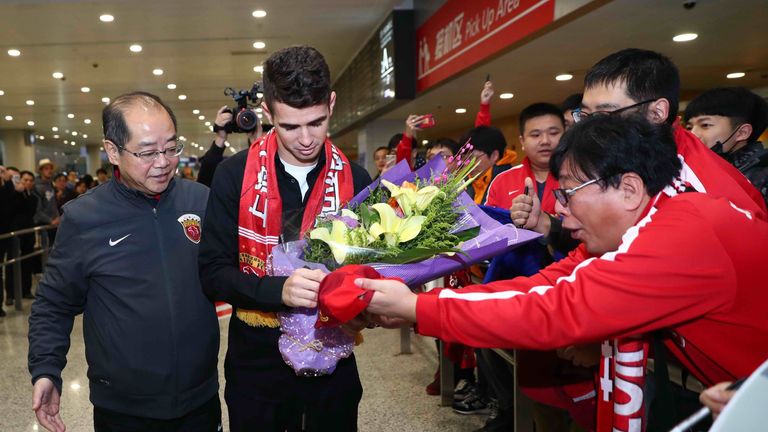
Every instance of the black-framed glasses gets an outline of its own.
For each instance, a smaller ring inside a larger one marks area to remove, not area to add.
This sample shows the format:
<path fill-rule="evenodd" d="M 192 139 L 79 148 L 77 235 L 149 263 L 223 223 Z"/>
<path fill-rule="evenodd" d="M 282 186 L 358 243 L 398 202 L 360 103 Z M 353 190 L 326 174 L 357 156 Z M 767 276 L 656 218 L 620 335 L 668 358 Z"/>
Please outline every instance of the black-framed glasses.
<path fill-rule="evenodd" d="M 658 100 L 658 98 L 653 98 L 612 111 L 596 111 L 591 113 L 583 112 L 581 108 L 574 109 L 571 113 L 574 122 L 578 122 L 586 119 L 592 116 L 598 116 L 617 115 L 621 113 L 640 106 L 645 105 Z"/>
<path fill-rule="evenodd" d="M 129 153 L 140 159 L 143 163 L 149 163 L 155 161 L 161 153 L 168 159 L 178 157 L 182 152 L 184 147 L 184 143 L 178 143 L 174 146 L 163 150 L 152 150 L 140 152 L 133 152 L 126 149 L 125 147 L 115 144 L 116 147 Z"/>
<path fill-rule="evenodd" d="M 557 200 L 563 207 L 567 206 L 569 201 L 569 197 L 575 194 L 579 190 L 585 187 L 595 183 L 601 180 L 601 178 L 597 178 L 583 183 L 573 188 L 569 189 L 558 188 L 553 190 L 554 195 Z"/>

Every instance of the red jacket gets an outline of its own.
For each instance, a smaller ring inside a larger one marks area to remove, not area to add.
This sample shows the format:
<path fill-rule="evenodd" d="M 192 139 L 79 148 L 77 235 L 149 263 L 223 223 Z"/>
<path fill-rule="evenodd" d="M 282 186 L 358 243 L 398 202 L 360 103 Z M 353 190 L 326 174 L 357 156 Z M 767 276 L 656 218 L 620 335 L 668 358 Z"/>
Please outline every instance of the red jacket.
<path fill-rule="evenodd" d="M 738 170 L 708 148 L 694 135 L 681 126 L 677 125 L 673 129 L 674 137 L 683 166 L 680 177 L 684 184 L 692 187 L 696 190 L 715 196 L 726 197 L 738 207 L 753 212 L 759 219 L 768 220 L 765 202 L 760 193 Z"/>
<path fill-rule="evenodd" d="M 589 256 L 583 244 L 564 259 L 546 268 L 535 276 L 466 287 L 459 291 L 440 289 L 419 296 L 416 310 L 419 333 L 474 346 L 536 349 L 540 350 L 641 334 L 663 328 L 671 329 L 679 337 L 668 345 L 670 350 L 698 379 L 708 385 L 750 374 L 768 355 L 768 317 L 766 313 L 768 269 L 763 262 L 763 247 L 768 241 L 768 224 L 722 199 L 716 199 L 703 194 L 687 193 L 671 198 L 663 196 L 649 213 L 625 233 L 619 249 L 599 257 Z"/>
<path fill-rule="evenodd" d="M 526 157 L 521 164 L 513 167 L 497 175 L 490 184 L 486 200 L 485 205 L 508 209 L 511 207 L 513 199 L 519 195 L 524 193 L 525 186 L 524 182 L 526 177 L 533 179 L 533 192 L 537 194 L 537 184 L 530 164 L 530 160 Z M 542 201 L 542 210 L 550 214 L 555 214 L 555 199 L 552 190 L 560 187 L 558 182 L 550 172 L 546 180 Z"/>

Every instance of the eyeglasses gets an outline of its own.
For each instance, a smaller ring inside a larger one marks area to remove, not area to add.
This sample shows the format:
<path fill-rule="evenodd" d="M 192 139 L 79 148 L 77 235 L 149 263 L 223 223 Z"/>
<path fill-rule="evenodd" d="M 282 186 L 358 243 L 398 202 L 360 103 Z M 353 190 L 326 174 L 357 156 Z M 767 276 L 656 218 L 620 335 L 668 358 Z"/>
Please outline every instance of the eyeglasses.
<path fill-rule="evenodd" d="M 586 119 L 591 116 L 598 116 L 617 115 L 621 113 L 640 106 L 656 101 L 659 98 L 653 98 L 655 99 L 650 99 L 625 107 L 612 111 L 597 111 L 592 113 L 584 112 L 579 108 L 574 109 L 571 113 L 574 122 L 579 122 Z"/>
<path fill-rule="evenodd" d="M 570 189 L 564 189 L 562 188 L 554 189 L 553 192 L 557 200 L 563 207 L 567 206 L 569 201 L 569 197 L 575 194 L 579 190 L 585 187 L 597 182 L 601 180 L 601 177 L 596 179 L 590 180 L 575 187 Z"/>
<path fill-rule="evenodd" d="M 164 150 L 154 151 L 153 150 L 136 153 L 128 150 L 125 147 L 115 144 L 115 146 L 133 155 L 138 158 L 145 163 L 149 163 L 155 161 L 161 153 L 168 159 L 178 157 L 182 152 L 184 146 L 183 143 L 179 143 L 172 147 L 168 148 Z"/>

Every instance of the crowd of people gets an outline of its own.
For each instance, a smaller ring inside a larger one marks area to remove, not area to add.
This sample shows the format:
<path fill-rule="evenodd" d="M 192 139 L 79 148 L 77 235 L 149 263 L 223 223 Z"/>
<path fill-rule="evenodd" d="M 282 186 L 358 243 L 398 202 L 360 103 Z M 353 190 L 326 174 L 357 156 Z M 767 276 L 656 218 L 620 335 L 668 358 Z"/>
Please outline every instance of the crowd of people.
<path fill-rule="evenodd" d="M 87 174 L 79 178 L 78 171 L 57 172 L 54 164 L 48 157 L 38 160 L 37 175 L 29 169 L 20 169 L 14 166 L 0 166 L 0 234 L 46 225 L 53 227 L 41 234 L 47 236 L 48 244 L 53 244 L 63 205 L 101 183 L 108 181 L 107 171 L 103 168 L 96 170 L 97 180 Z M 32 274 L 42 272 L 39 257 L 31 259 L 23 260 L 21 274 L 22 298 L 33 299 L 32 286 Z M 6 316 L 3 305 L 8 306 L 14 304 L 14 274 L 10 267 L 6 267 L 4 279 L 4 294 L 0 291 L 0 317 Z M 35 249 L 36 234 L 27 234 L 19 237 L 20 255 L 27 255 Z M 0 262 L 10 260 L 13 246 L 12 239 L 0 240 Z"/>
<path fill-rule="evenodd" d="M 483 431 L 513 430 L 513 384 L 535 401 L 536 430 L 667 430 L 689 412 L 677 401 L 698 397 L 687 386 L 677 387 L 662 371 L 673 362 L 706 387 L 748 376 L 768 355 L 768 322 L 761 308 L 768 299 L 760 284 L 768 275 L 759 253 L 768 238 L 768 157 L 758 139 L 766 127 L 766 101 L 744 88 L 709 90 L 688 103 L 682 123 L 678 118 L 680 79 L 676 65 L 658 52 L 627 48 L 601 59 L 587 72 L 582 94 L 571 95 L 559 106 L 543 100 L 523 108 L 519 116 L 519 154 L 492 120 L 493 82 L 484 83 L 474 126 L 461 137 L 435 139 L 421 148 L 416 137 L 432 120 L 430 115 L 408 115 L 404 131 L 372 154 L 379 175 L 405 159 L 413 169 L 438 156 L 449 162 L 461 143 L 471 142 L 477 166 L 467 192 L 473 200 L 516 226 L 542 233 L 541 239 L 492 259 L 489 263 L 446 276 L 441 288 L 418 294 L 397 280 L 359 278 L 358 285 L 374 292 L 366 312 L 343 326 L 352 333 L 374 325 L 392 328 L 415 325 L 420 334 L 441 339 L 455 365 L 454 412 L 488 415 Z M 74 317 L 82 313 L 95 431 L 148 430 L 208 431 L 222 430 L 217 361 L 219 330 L 214 301 L 233 305 L 223 376 L 231 431 L 355 431 L 363 391 L 354 355 L 340 361 L 332 375 L 297 376 L 278 352 L 279 322 L 275 313 L 296 307 L 316 307 L 323 271 L 300 268 L 288 276 L 270 276 L 267 263 L 273 246 L 303 237 L 319 214 L 335 212 L 372 182 L 371 176 L 333 144 L 326 133 L 336 100 L 325 58 L 315 49 L 304 46 L 279 49 L 264 62 L 262 110 L 274 128 L 249 132 L 249 148 L 225 159 L 223 153 L 232 114 L 223 107 L 217 112 L 214 141 L 203 159 L 195 182 L 177 173 L 181 151 L 174 112 L 156 95 L 138 91 L 114 98 L 103 110 L 104 147 L 114 174 L 98 173 L 100 186 L 80 196 L 69 174 L 56 174 L 49 160 L 40 161 L 38 180 L 31 172 L 5 168 L 1 199 L 14 203 L 12 214 L 2 220 L 8 230 L 43 224 L 56 225 L 55 242 L 32 305 L 29 330 L 29 367 L 33 384 L 33 408 L 41 425 L 54 432 L 66 429 L 60 414 L 62 379 Z M 719 384 L 701 398 L 717 411 L 728 401 Z M 517 384 L 509 365 L 492 348 L 517 348 Z M 439 394 L 438 379 L 425 390 Z M 648 360 L 654 359 L 654 374 L 647 374 Z"/>

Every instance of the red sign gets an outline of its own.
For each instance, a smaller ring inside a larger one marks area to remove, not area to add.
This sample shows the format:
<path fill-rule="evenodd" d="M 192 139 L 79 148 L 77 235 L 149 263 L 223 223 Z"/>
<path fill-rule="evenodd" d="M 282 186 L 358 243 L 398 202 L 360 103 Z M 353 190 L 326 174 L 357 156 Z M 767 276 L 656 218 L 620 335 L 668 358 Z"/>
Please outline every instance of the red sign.
<path fill-rule="evenodd" d="M 554 21 L 554 0 L 449 0 L 417 30 L 418 52 L 418 62 L 417 91 L 423 91 L 478 62 L 502 50 L 511 44 Z"/>

